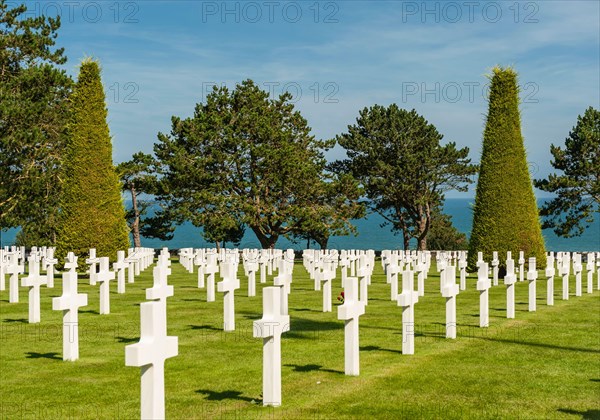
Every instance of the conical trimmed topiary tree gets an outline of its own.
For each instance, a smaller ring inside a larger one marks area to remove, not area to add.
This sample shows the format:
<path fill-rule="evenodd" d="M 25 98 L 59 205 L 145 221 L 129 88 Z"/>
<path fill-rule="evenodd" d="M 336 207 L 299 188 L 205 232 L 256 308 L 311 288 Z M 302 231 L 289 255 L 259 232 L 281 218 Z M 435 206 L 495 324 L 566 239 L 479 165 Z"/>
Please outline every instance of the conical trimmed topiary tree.
<path fill-rule="evenodd" d="M 57 256 L 62 259 L 69 250 L 82 257 L 86 256 L 91 248 L 96 248 L 98 256 L 107 256 L 112 259 L 116 258 L 116 251 L 129 248 L 128 230 L 122 200 L 120 183 L 112 161 L 112 144 L 106 119 L 107 115 L 104 90 L 101 81 L 99 64 L 91 59 L 86 59 L 81 63 L 78 81 L 72 96 L 71 116 L 69 121 L 67 149 L 64 164 L 64 189 L 61 201 L 61 218 L 57 243 Z"/>
<path fill-rule="evenodd" d="M 498 251 L 500 260 L 503 266 L 507 251 L 512 251 L 513 259 L 518 259 L 519 251 L 524 251 L 526 257 L 536 257 L 537 268 L 544 268 L 546 264 L 544 240 L 542 235 L 539 214 L 527 163 L 523 139 L 521 134 L 517 78 L 514 69 L 495 67 L 492 74 L 489 95 L 489 106 L 483 141 L 483 148 L 476 194 L 473 225 L 469 245 L 468 267 L 471 271 L 475 270 L 478 250 L 482 252 L 485 260 L 490 262 L 493 251 Z"/>

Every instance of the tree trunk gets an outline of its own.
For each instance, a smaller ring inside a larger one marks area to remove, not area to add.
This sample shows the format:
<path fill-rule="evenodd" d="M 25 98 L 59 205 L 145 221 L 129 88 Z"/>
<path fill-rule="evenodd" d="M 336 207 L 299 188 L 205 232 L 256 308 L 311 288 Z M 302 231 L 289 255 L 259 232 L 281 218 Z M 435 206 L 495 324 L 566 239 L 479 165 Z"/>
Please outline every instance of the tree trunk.
<path fill-rule="evenodd" d="M 131 226 L 132 236 L 133 234 L 134 247 L 141 247 L 141 240 L 139 227 L 140 221 L 140 214 L 138 206 L 136 190 L 133 182 L 130 189 L 132 198 L 132 203 L 134 215 L 134 220 Z"/>
<path fill-rule="evenodd" d="M 409 245 L 410 237 L 409 237 L 407 229 L 403 229 L 402 231 L 403 239 L 403 248 L 404 250 L 408 250 L 409 249 Z"/>
<path fill-rule="evenodd" d="M 316 239 L 316 240 L 322 250 L 326 250 L 328 245 L 328 242 L 329 238 L 327 237 L 322 237 L 318 239 Z"/>
<path fill-rule="evenodd" d="M 418 250 L 423 251 L 427 249 L 427 235 L 429 230 L 430 224 L 430 216 L 431 218 L 430 210 L 430 206 L 427 204 L 423 210 L 423 208 L 419 208 L 420 218 L 418 225 L 419 229 L 418 244 Z"/>
<path fill-rule="evenodd" d="M 272 234 L 274 235 L 269 236 L 265 235 L 259 227 L 255 226 L 250 226 L 253 231 L 257 237 L 263 249 L 273 249 L 278 239 L 278 235 Z"/>

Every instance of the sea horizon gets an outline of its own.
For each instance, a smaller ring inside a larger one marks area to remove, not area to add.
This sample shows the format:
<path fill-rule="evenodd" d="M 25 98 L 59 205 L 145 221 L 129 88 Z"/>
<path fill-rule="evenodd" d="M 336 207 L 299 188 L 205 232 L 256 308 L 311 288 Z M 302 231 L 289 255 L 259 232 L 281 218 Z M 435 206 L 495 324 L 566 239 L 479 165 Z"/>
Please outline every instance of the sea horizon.
<path fill-rule="evenodd" d="M 353 221 L 357 229 L 357 236 L 334 236 L 330 238 L 327 249 L 358 249 L 362 250 L 371 249 L 378 251 L 386 249 L 403 249 L 402 239 L 401 235 L 394 235 L 389 226 L 380 227 L 385 220 L 377 214 L 371 213 L 365 218 Z M 600 220 L 596 219 L 579 237 L 565 238 L 556 236 L 551 229 L 542 230 L 545 241 L 547 251 L 595 252 L 600 251 Z M 142 237 L 142 246 L 159 249 L 165 247 L 171 249 L 190 248 L 212 248 L 216 244 L 205 241 L 201 235 L 202 230 L 187 222 L 176 227 L 173 240 L 167 241 Z M 457 230 L 469 236 L 472 223 L 472 207 L 475 198 L 447 198 L 444 203 L 444 212 L 452 217 L 452 221 Z M 261 248 L 260 243 L 251 229 L 247 228 L 242 240 L 237 248 Z M 307 248 L 307 242 L 303 240 L 295 243 L 281 236 L 276 244 L 275 248 L 301 250 Z M 0 246 L 12 246 L 19 228 L 5 230 L 0 232 Z M 538 198 L 539 208 L 549 198 Z M 416 249 L 416 240 L 411 240 L 410 249 Z M 319 248 L 318 244 L 313 241 L 310 248 Z M 233 244 L 227 242 L 226 247 L 232 248 Z"/>

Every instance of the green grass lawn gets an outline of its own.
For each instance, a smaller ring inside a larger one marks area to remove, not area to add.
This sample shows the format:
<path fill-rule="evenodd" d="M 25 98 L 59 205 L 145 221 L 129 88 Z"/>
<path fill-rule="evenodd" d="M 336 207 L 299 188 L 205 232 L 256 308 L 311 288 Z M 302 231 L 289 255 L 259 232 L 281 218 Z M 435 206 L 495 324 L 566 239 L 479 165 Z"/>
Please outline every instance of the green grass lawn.
<path fill-rule="evenodd" d="M 468 278 L 467 289 L 457 297 L 458 339 L 445 339 L 445 299 L 439 294 L 439 278 L 432 270 L 426 283 L 426 294 L 415 307 L 415 356 L 402 356 L 401 309 L 389 299 L 390 291 L 378 261 L 369 291 L 369 305 L 360 320 L 360 377 L 344 376 L 343 321 L 338 321 L 335 303 L 332 313 L 322 313 L 322 293 L 313 290 L 313 283 L 300 263 L 296 264 L 289 304 L 291 330 L 282 338 L 282 408 L 262 408 L 262 340 L 252 338 L 252 321 L 261 318 L 262 307 L 261 286 L 257 281 L 257 297 L 247 298 L 247 281 L 240 266 L 241 289 L 236 292 L 236 332 L 222 333 L 222 294 L 217 293 L 217 302 L 206 303 L 206 289 L 197 289 L 196 273 L 190 275 L 175 261 L 168 282 L 175 286 L 175 296 L 168 300 L 168 335 L 179 336 L 179 356 L 166 361 L 166 414 L 170 419 L 205 418 L 465 418 L 600 418 L 600 292 L 584 293 L 583 297 L 574 297 L 574 278 L 571 282 L 571 299 L 561 300 L 561 278 L 555 277 L 555 307 L 545 305 L 546 289 L 542 271 L 538 285 L 538 311 L 527 312 L 527 281 L 516 285 L 516 320 L 505 319 L 506 289 L 502 284 L 490 290 L 490 328 L 479 329 L 479 294 L 475 289 L 475 277 Z M 123 295 L 116 294 L 116 283 L 111 284 L 111 315 L 99 315 L 99 290 L 80 278 L 80 292 L 88 293 L 89 305 L 80 311 L 80 361 L 62 362 L 62 312 L 51 310 L 51 297 L 61 295 L 61 279 L 57 276 L 54 289 L 42 289 L 41 324 L 29 325 L 26 289 L 21 288 L 19 304 L 8 304 L 8 289 L 0 294 L 0 419 L 119 418 L 139 418 L 140 368 L 125 366 L 124 347 L 139 340 L 139 303 L 145 300 L 145 289 L 152 285 L 151 269 L 147 269 Z M 341 289 L 339 278 L 334 281 L 334 302 Z"/>

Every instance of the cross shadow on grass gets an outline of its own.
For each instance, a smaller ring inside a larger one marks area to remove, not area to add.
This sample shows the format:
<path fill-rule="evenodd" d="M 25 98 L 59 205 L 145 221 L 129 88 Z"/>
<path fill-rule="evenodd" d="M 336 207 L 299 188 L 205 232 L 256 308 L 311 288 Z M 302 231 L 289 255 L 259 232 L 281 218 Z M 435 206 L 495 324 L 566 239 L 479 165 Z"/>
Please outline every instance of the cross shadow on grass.
<path fill-rule="evenodd" d="M 230 399 L 242 401 L 252 402 L 257 400 L 249 397 L 243 396 L 241 391 L 229 390 L 219 392 L 205 389 L 200 389 L 195 391 L 197 393 L 206 395 L 205 399 L 212 401 L 221 401 L 226 399 Z"/>
<path fill-rule="evenodd" d="M 585 411 L 581 411 L 570 409 L 563 408 L 559 408 L 557 411 L 562 412 L 560 413 L 571 414 L 581 416 L 581 418 L 585 420 L 590 419 L 596 419 L 594 420 L 600 419 L 600 410 L 596 409 L 592 409 Z"/>
<path fill-rule="evenodd" d="M 9 323 L 27 323 L 28 321 L 28 320 L 24 318 L 12 319 L 14 318 L 10 318 L 6 319 L 2 322 Z"/>
<path fill-rule="evenodd" d="M 379 346 L 363 346 L 359 348 L 362 351 L 382 351 L 399 354 L 403 354 L 401 350 L 391 349 L 386 349 L 382 348 Z"/>
<path fill-rule="evenodd" d="M 557 350 L 574 351 L 578 352 L 591 353 L 599 353 L 600 355 L 600 350 L 597 350 L 589 348 L 574 347 L 560 346 L 551 344 L 543 343 L 530 342 L 516 339 L 509 339 L 486 337 L 481 336 L 479 337 L 470 337 L 472 338 L 503 343 L 516 344 L 524 345 L 534 347 L 545 348 Z"/>
<path fill-rule="evenodd" d="M 219 331 L 223 331 L 223 329 L 222 328 L 218 328 L 211 325 L 189 325 L 190 329 L 195 330 L 206 330 Z"/>
<path fill-rule="evenodd" d="M 322 365 L 312 364 L 303 365 L 291 364 L 285 364 L 284 366 L 288 367 L 292 367 L 294 372 L 307 372 L 316 371 L 333 373 L 340 374 L 344 374 L 344 372 L 337 370 L 323 368 Z"/>
<path fill-rule="evenodd" d="M 189 298 L 187 299 L 181 299 L 181 301 L 192 302 L 199 302 L 203 300 L 200 298 Z"/>
<path fill-rule="evenodd" d="M 95 310 L 80 310 L 79 313 L 83 313 L 94 314 L 99 315 L 99 312 Z"/>
<path fill-rule="evenodd" d="M 63 358 L 58 356 L 59 353 L 54 352 L 46 353 L 30 352 L 26 352 L 27 358 L 32 359 L 36 359 L 43 358 L 55 360 L 63 360 L 61 359 Z"/>
<path fill-rule="evenodd" d="M 326 332 L 338 331 L 342 331 L 343 327 L 342 323 L 327 321 L 321 321 L 305 318 L 293 318 L 290 322 L 291 326 L 291 330 L 285 334 L 285 338 L 290 338 L 313 339 L 321 337 L 322 338 L 326 337 Z"/>
<path fill-rule="evenodd" d="M 115 339 L 120 343 L 132 343 L 137 342 L 141 339 L 138 337 L 132 338 L 122 337 L 120 336 Z"/>

